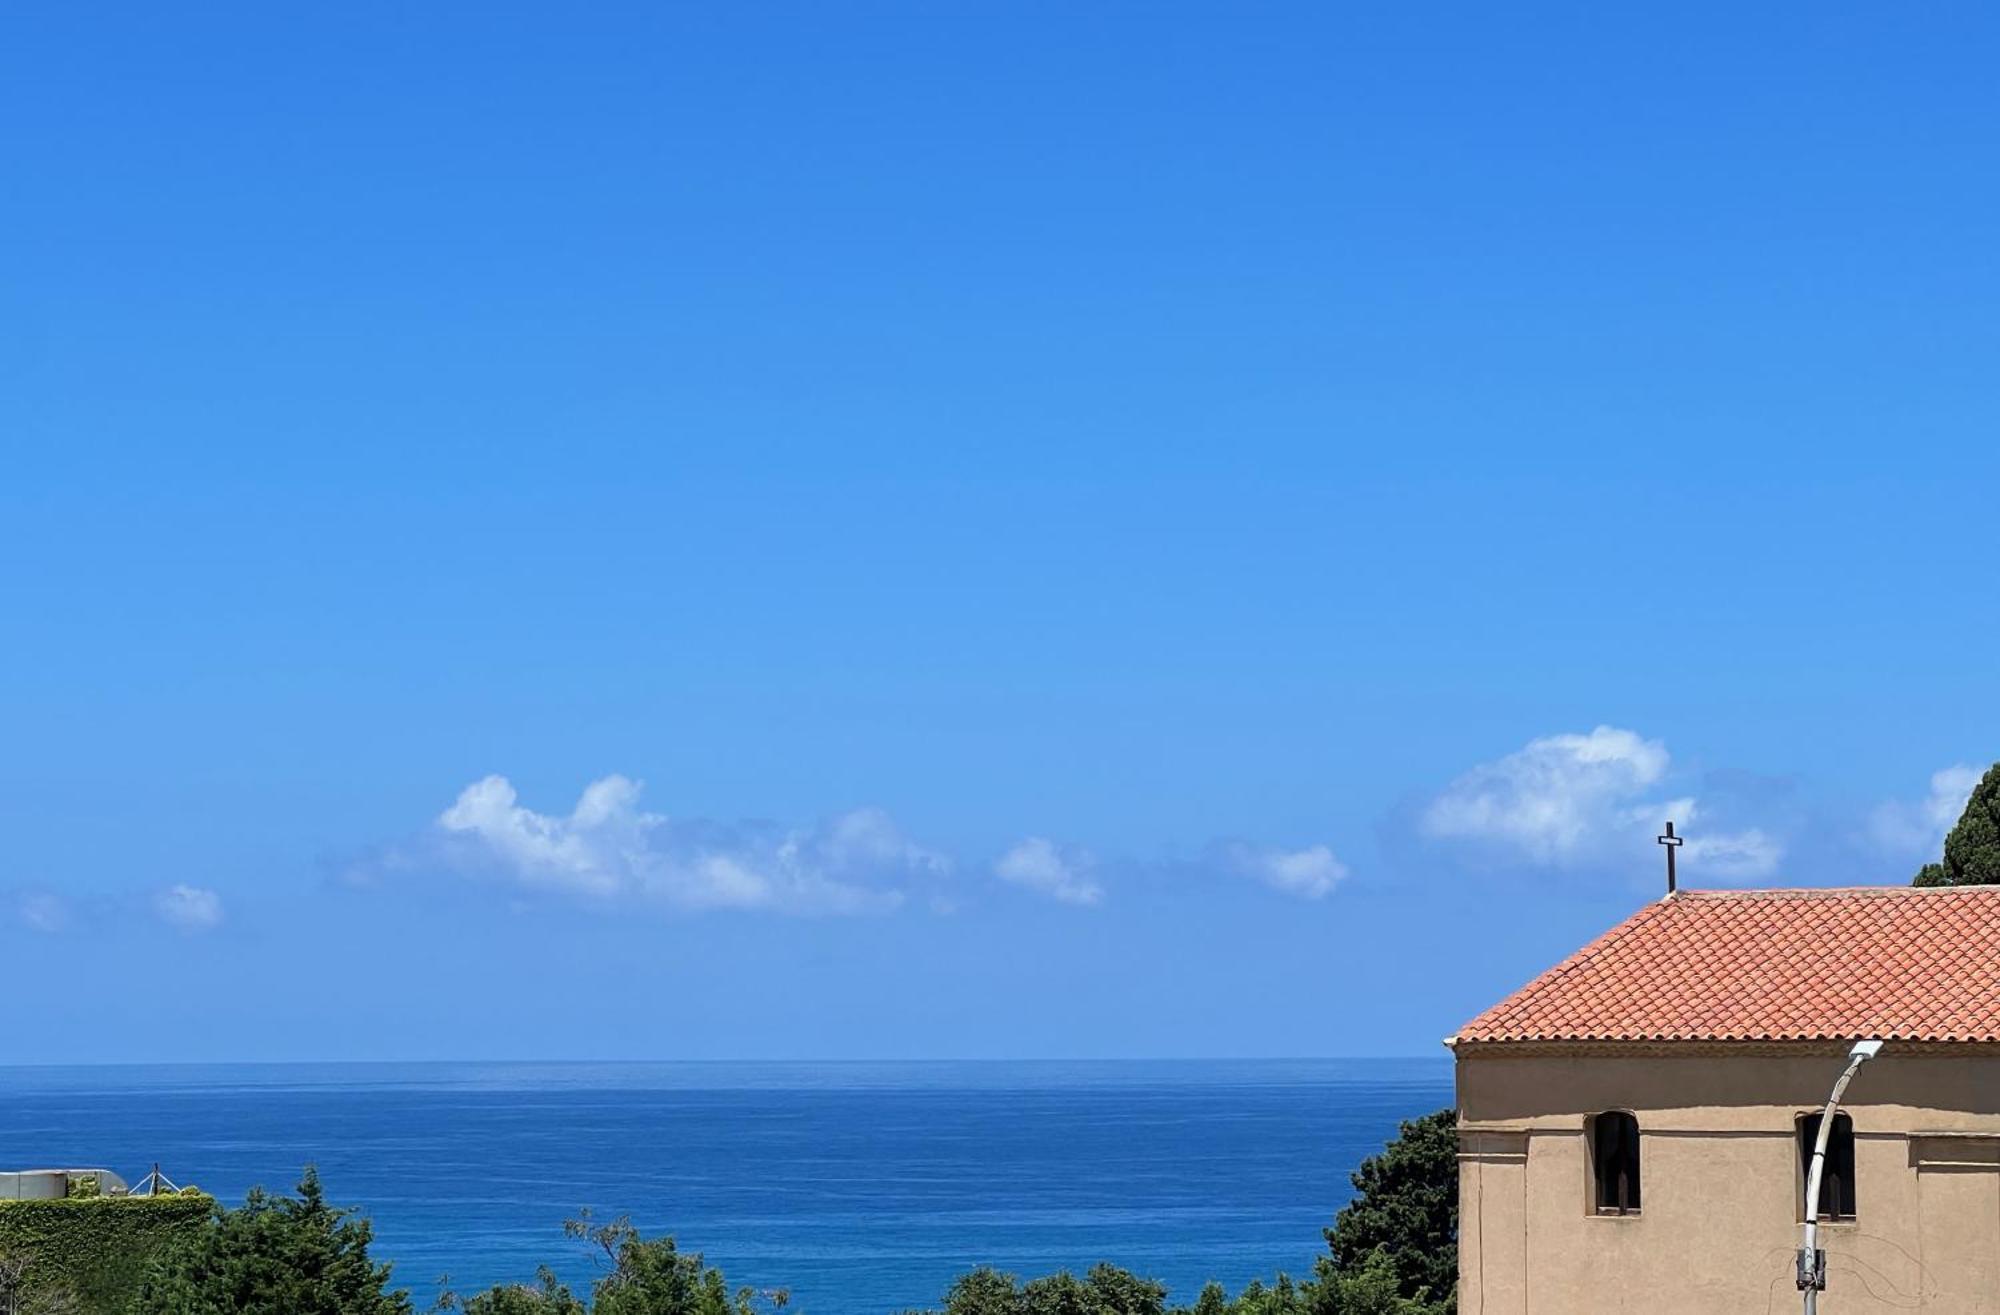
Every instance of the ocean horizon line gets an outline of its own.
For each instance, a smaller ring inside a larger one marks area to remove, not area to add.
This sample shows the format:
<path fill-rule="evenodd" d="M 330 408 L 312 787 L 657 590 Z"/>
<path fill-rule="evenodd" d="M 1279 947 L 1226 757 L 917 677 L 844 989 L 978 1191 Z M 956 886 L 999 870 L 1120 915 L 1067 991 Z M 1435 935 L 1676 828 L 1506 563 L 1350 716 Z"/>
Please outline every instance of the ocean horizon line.
<path fill-rule="evenodd" d="M 1448 1055 L 1242 1058 L 1075 1059 L 773 1060 L 687 1059 L 647 1060 L 497 1060 L 163 1061 L 78 1063 L 20 1063 L 0 1065 L 0 1091 L 57 1090 L 82 1094 L 140 1089 L 384 1089 L 676 1091 L 840 1089 L 913 1092 L 922 1090 L 1273 1086 L 1395 1081 L 1434 1083 L 1449 1073 Z"/>
<path fill-rule="evenodd" d="M 659 1058 L 605 1057 L 457 1056 L 417 1058 L 336 1058 L 140 1060 L 102 1059 L 9 1060 L 0 1063 L 0 1070 L 66 1068 L 270 1067 L 476 1065 L 612 1066 L 678 1065 L 811 1065 L 815 1066 L 1036 1065 L 1254 1064 L 1437 1061 L 1448 1064 L 1450 1055 L 1379 1053 L 1345 1054 L 1074 1056 L 869 1056 L 665 1057 Z"/>

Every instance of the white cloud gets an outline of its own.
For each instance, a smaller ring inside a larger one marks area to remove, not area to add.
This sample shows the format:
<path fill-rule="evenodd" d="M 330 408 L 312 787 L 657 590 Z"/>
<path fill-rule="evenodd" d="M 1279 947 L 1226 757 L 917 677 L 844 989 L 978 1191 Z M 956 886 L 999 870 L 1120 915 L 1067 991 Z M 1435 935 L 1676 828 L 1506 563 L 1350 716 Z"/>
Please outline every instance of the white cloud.
<path fill-rule="evenodd" d="M 224 915 L 222 902 L 216 891 L 184 884 L 176 884 L 156 893 L 153 899 L 153 909 L 157 917 L 171 926 L 186 932 L 201 932 L 213 929 L 221 923 Z"/>
<path fill-rule="evenodd" d="M 993 871 L 1000 879 L 1041 893 L 1061 902 L 1079 905 L 1095 905 L 1103 899 L 1103 888 L 1094 877 L 1095 858 L 1086 851 L 1070 846 L 1060 846 L 1042 837 L 1029 837 L 1016 844 L 995 862 Z"/>
<path fill-rule="evenodd" d="M 45 933 L 56 933 L 65 930 L 72 922 L 72 913 L 68 903 L 59 896 L 49 892 L 34 892 L 22 896 L 17 903 L 16 912 L 21 923 L 33 930 Z"/>
<path fill-rule="evenodd" d="M 445 832 L 473 839 L 523 885 L 555 888 L 585 895 L 614 895 L 627 880 L 635 859 L 644 852 L 644 833 L 663 820 L 635 809 L 639 786 L 620 776 L 610 776 L 589 784 L 568 818 L 541 814 L 520 805 L 516 791 L 506 777 L 491 775 L 465 788 L 436 821 Z"/>
<path fill-rule="evenodd" d="M 790 913 L 878 913 L 907 905 L 950 916 L 978 899 L 978 889 L 946 882 L 958 865 L 946 854 L 913 842 L 881 808 L 852 809 L 805 828 L 675 817 L 643 807 L 641 783 L 613 774 L 589 783 L 569 812 L 541 812 L 525 804 L 508 778 L 494 774 L 466 786 L 423 834 L 344 869 L 337 878 L 349 886 L 376 886 L 398 874 L 450 871 L 504 882 L 518 901 L 540 893 L 602 905 L 648 904 L 682 910 L 751 910 Z M 1330 848 L 1322 845 L 1290 850 L 1227 840 L 1212 845 L 1194 861 L 1115 864 L 1119 871 L 1156 875 L 1224 872 L 1304 899 L 1330 895 L 1349 873 Z M 1084 848 L 1030 835 L 991 863 L 990 876 L 1065 904 L 1091 907 L 1106 899 L 1105 863 Z"/>
<path fill-rule="evenodd" d="M 1331 894 L 1348 875 L 1348 869 L 1327 846 L 1320 845 L 1292 851 L 1254 846 L 1240 841 L 1230 841 L 1214 847 L 1215 856 L 1222 867 L 1233 874 L 1253 879 L 1282 892 L 1308 899 L 1319 899 Z"/>
<path fill-rule="evenodd" d="M 1561 734 L 1534 740 L 1520 750 L 1467 771 L 1431 802 L 1421 819 L 1425 832 L 1435 838 L 1472 840 L 1511 848 L 1534 862 L 1561 866 L 1585 856 L 1596 847 L 1609 821 L 1631 812 L 1634 797 L 1657 783 L 1665 774 L 1670 758 L 1663 744 L 1629 731 L 1601 725 L 1587 734 Z"/>
<path fill-rule="evenodd" d="M 1760 829 L 1750 828 L 1739 832 L 1691 835 L 1682 848 L 1680 856 L 1694 874 L 1727 882 L 1748 882 L 1768 877 L 1776 871 L 1784 855 L 1784 845 Z M 1691 806 L 1687 816 L 1694 816 Z"/>
<path fill-rule="evenodd" d="M 1972 792 L 1984 773 L 1981 768 L 1959 763 L 1935 772 L 1930 778 L 1928 795 L 1920 801 L 1900 801 L 1881 804 L 1871 816 L 1871 830 L 1879 846 L 1891 853 L 1914 862 L 1935 861 L 1942 852 L 1944 839 L 1963 813 Z"/>
<path fill-rule="evenodd" d="M 1643 855 L 1652 856 L 1651 841 L 1664 819 L 1675 818 L 1684 833 L 1711 810 L 1694 796 L 1665 794 L 1672 761 L 1664 743 L 1625 729 L 1601 725 L 1587 734 L 1567 733 L 1536 739 L 1521 749 L 1467 771 L 1424 807 L 1418 825 L 1431 840 L 1458 843 L 1495 864 L 1520 863 L 1556 870 L 1633 870 Z M 1693 875 L 1727 881 L 1754 881 L 1774 874 L 1784 856 L 1783 842 L 1757 828 L 1691 834 L 1681 854 Z"/>
<path fill-rule="evenodd" d="M 859 912 L 892 907 L 903 899 L 899 883 L 947 875 L 951 866 L 947 857 L 909 841 L 881 809 L 844 812 L 815 827 L 786 829 L 765 823 L 726 824 L 697 819 L 675 819 L 640 807 L 641 784 L 615 774 L 590 783 L 568 815 L 541 813 L 522 805 L 508 778 L 494 775 L 469 785 L 437 819 L 436 836 L 451 865 L 497 875 L 521 887 L 604 901 L 636 899 L 683 909 L 758 909 L 798 913 Z"/>

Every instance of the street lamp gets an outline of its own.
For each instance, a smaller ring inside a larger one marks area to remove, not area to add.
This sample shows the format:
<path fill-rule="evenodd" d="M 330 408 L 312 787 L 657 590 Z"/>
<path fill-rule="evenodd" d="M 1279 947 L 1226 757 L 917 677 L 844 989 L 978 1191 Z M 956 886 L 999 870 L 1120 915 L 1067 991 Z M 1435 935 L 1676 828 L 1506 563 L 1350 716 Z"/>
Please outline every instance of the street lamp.
<path fill-rule="evenodd" d="M 1818 1294 L 1826 1285 L 1825 1255 L 1817 1246 L 1819 1199 L 1829 1138 L 1844 1091 L 1861 1066 L 1881 1052 L 1884 1043 L 1878 1039 L 1858 1041 L 1850 1052 L 1849 1061 L 1834 1085 L 1820 1120 L 1806 1185 L 1802 1246 L 1797 1257 L 1797 1286 L 1804 1293 L 1804 1315 L 1816 1315 Z"/>

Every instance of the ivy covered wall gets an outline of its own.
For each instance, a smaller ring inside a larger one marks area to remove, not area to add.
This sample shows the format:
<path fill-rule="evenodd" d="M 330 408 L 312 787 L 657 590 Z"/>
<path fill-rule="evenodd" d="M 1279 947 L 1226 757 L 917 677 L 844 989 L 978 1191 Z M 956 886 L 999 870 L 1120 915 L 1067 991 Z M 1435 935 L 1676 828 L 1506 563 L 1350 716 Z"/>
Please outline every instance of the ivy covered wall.
<path fill-rule="evenodd" d="M 67 1199 L 0 1201 L 0 1260 L 20 1261 L 20 1294 L 25 1308 L 31 1308 L 35 1298 L 67 1290 L 87 1315 L 121 1315 L 128 1310 L 148 1261 L 165 1245 L 196 1233 L 214 1209 L 214 1199 L 203 1193 L 191 1190 L 154 1197 L 76 1197 Z"/>

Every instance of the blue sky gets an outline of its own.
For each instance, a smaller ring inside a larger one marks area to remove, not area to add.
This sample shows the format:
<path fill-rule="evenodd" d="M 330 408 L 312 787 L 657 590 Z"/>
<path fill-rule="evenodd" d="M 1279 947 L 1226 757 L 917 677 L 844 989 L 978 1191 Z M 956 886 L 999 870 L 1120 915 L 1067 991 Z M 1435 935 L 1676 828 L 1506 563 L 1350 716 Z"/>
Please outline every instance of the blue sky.
<path fill-rule="evenodd" d="M 13 7 L 0 23 L 0 810 L 0 934 L 8 1060 L 1427 1054 L 1462 1019 L 1659 890 L 1658 822 L 1680 816 L 1689 884 L 1900 882 L 1932 851 L 1972 767 L 2000 758 L 1993 553 L 2000 16 L 1980 7 L 971 5 Z"/>

